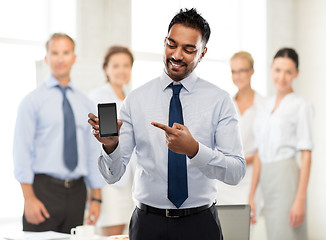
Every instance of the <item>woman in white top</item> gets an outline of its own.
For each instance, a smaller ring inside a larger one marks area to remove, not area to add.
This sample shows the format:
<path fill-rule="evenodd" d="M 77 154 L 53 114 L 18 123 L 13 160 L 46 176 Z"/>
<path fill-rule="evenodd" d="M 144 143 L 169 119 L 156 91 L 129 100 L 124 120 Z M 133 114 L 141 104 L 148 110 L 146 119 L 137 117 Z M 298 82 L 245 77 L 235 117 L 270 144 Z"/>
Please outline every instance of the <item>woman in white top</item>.
<path fill-rule="evenodd" d="M 128 164 L 125 174 L 117 184 L 107 185 L 102 189 L 102 202 L 101 213 L 97 223 L 97 226 L 101 227 L 102 235 L 109 236 L 122 234 L 129 222 L 134 205 L 131 194 L 132 190 L 132 164 Z M 94 90 L 90 92 L 89 97 L 95 104 L 101 103 L 116 102 L 118 113 L 126 94 L 123 87 L 127 86 L 131 79 L 132 67 L 134 59 L 132 53 L 128 48 L 120 46 L 113 46 L 108 49 L 104 58 L 103 69 L 107 78 L 107 83 L 102 87 Z"/>
<path fill-rule="evenodd" d="M 307 189 L 311 163 L 312 139 L 312 126 L 313 110 L 311 105 L 293 91 L 293 82 L 297 77 L 299 73 L 298 66 L 299 65 L 298 56 L 294 49 L 287 48 L 283 48 L 276 53 L 271 68 L 272 77 L 277 91 L 276 96 L 270 98 L 258 108 L 257 115 L 255 122 L 255 133 L 258 149 L 258 155 L 261 162 L 261 169 L 260 180 L 264 203 L 264 212 L 268 238 L 270 240 L 279 239 L 294 240 L 307 239 L 306 222 L 306 201 Z M 301 167 L 299 167 L 295 158 L 297 153 L 301 153 Z"/>
<path fill-rule="evenodd" d="M 253 128 L 253 124 L 256 114 L 257 104 L 262 101 L 263 98 L 251 88 L 251 78 L 254 73 L 254 61 L 250 53 L 242 51 L 234 54 L 231 58 L 230 63 L 233 83 L 239 89 L 234 98 L 235 105 L 239 116 L 239 123 L 244 153 L 247 164 L 246 172 L 245 176 L 238 185 L 232 186 L 219 181 L 219 184 L 218 204 L 248 204 L 249 202 L 250 191 L 253 178 L 258 178 L 258 172 L 259 162 L 257 158 L 254 158 L 256 151 Z M 251 207 L 260 206 L 260 199 L 257 193 L 256 196 L 256 203 Z"/>

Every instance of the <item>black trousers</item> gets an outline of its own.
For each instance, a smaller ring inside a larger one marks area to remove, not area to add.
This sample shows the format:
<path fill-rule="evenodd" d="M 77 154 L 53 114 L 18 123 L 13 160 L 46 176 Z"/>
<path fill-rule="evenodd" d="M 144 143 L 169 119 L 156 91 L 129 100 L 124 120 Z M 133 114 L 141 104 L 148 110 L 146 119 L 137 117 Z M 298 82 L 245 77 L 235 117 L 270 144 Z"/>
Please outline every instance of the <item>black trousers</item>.
<path fill-rule="evenodd" d="M 129 228 L 129 234 L 130 240 L 200 240 L 223 240 L 222 232 L 216 208 L 214 204 L 213 206 L 199 213 L 184 217 L 176 218 L 170 218 L 141 210 L 136 207 L 132 216 Z"/>
<path fill-rule="evenodd" d="M 37 225 L 31 224 L 27 222 L 25 217 L 23 214 L 23 231 L 33 231 L 37 232 L 44 231 L 55 231 L 65 233 L 70 233 L 70 229 L 83 224 L 85 205 L 87 192 L 85 184 L 82 178 L 73 182 L 69 185 L 65 185 L 60 181 L 46 175 L 40 174 L 35 176 L 33 186 L 34 191 L 36 196 L 45 206 L 51 217 L 44 222 Z"/>

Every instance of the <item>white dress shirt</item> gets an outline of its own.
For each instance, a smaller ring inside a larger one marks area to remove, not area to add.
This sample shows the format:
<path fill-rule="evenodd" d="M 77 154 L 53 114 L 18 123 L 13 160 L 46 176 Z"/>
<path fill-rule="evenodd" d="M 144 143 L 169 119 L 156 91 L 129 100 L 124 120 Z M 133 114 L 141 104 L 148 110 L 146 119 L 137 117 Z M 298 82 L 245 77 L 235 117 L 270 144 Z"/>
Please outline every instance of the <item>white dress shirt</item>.
<path fill-rule="evenodd" d="M 312 150 L 313 146 L 312 137 L 313 106 L 301 97 L 294 93 L 291 93 L 286 95 L 280 103 L 277 109 L 273 112 L 272 112 L 275 106 L 276 97 L 275 96 L 268 99 L 258 107 L 257 116 L 255 120 L 255 128 L 254 130 L 260 158 L 262 162 L 270 162 L 284 160 L 294 157 L 299 150 Z"/>
<path fill-rule="evenodd" d="M 117 104 L 117 111 L 119 115 L 119 109 L 121 108 L 122 102 L 116 95 L 110 83 L 107 82 L 106 84 L 101 87 L 93 90 L 89 93 L 89 97 L 92 101 L 97 106 L 98 103 L 111 103 L 113 102 Z"/>
<path fill-rule="evenodd" d="M 244 177 L 246 164 L 243 155 L 239 128 L 236 111 L 229 94 L 212 84 L 199 78 L 194 73 L 179 82 L 183 85 L 180 94 L 180 99 L 183 110 L 184 125 L 188 127 L 192 135 L 199 143 L 199 152 L 191 159 L 187 158 L 188 186 L 188 197 L 180 208 L 187 208 L 210 204 L 215 200 L 217 192 L 217 179 L 230 184 L 236 184 Z M 172 91 L 169 85 L 173 81 L 164 71 L 162 76 L 151 81 L 130 93 L 123 104 L 120 113 L 120 117 L 123 122 L 120 134 L 119 144 L 115 151 L 108 156 L 103 150 L 99 160 L 99 167 L 102 174 L 110 184 L 119 180 L 125 170 L 125 166 L 128 162 L 135 146 L 137 161 L 133 191 L 134 200 L 159 208 L 176 208 L 167 197 L 167 178 L 168 150 L 165 139 L 165 132 L 151 125 L 153 121 L 168 125 L 169 107 Z"/>
<path fill-rule="evenodd" d="M 236 108 L 239 118 L 239 122 L 241 137 L 243 145 L 243 149 L 245 157 L 253 156 L 255 153 L 257 149 L 256 150 L 256 145 L 254 133 L 253 129 L 254 127 L 254 123 L 256 115 L 257 109 L 258 104 L 259 104 L 263 101 L 263 97 L 255 91 L 253 105 L 246 110 L 243 114 L 241 114 L 237 104 L 235 103 Z"/>
<path fill-rule="evenodd" d="M 239 118 L 239 123 L 244 153 L 245 157 L 249 157 L 254 155 L 256 151 L 256 146 L 254 134 L 254 122 L 256 115 L 257 108 L 258 104 L 262 102 L 263 97 L 256 92 L 255 91 L 253 105 L 246 110 L 242 115 L 234 98 L 236 108 Z M 252 180 L 253 169 L 253 165 L 251 164 L 246 166 L 246 173 L 244 177 L 238 185 L 234 186 L 228 185 L 222 182 L 219 182 L 218 187 L 219 192 L 217 200 L 218 204 L 247 204 L 249 200 L 249 196 Z"/>

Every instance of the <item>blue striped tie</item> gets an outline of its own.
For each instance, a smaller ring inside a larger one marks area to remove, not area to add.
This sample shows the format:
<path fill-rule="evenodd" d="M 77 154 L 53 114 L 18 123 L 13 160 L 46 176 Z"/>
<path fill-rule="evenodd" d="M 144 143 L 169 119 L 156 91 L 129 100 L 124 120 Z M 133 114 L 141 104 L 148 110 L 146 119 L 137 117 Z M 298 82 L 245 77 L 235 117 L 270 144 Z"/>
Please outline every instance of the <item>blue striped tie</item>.
<path fill-rule="evenodd" d="M 168 197 L 173 204 L 174 204 L 178 209 L 188 197 L 187 172 L 186 155 L 176 153 L 168 149 Z M 182 85 L 175 85 L 171 84 L 173 91 L 173 95 L 170 102 L 169 117 L 169 126 L 172 127 L 174 122 L 184 124 L 183 119 L 182 106 L 180 100 L 179 95 Z"/>
<path fill-rule="evenodd" d="M 64 141 L 63 146 L 64 152 L 63 154 L 64 158 L 64 162 L 67 168 L 71 171 L 72 171 L 76 168 L 78 161 L 77 143 L 76 134 L 76 126 L 73 111 L 69 102 L 66 96 L 66 92 L 67 88 L 63 88 L 59 86 L 59 88 L 61 91 L 63 95 L 63 102 L 62 104 L 64 120 Z"/>

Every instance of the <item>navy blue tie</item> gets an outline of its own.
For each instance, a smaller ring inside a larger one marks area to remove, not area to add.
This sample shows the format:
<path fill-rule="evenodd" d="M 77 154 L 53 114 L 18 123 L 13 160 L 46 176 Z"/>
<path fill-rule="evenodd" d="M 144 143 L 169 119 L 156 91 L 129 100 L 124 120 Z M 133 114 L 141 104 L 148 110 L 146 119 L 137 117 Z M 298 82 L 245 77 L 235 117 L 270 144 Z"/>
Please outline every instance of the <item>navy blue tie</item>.
<path fill-rule="evenodd" d="M 186 155 L 173 152 L 169 148 L 168 153 L 168 197 L 173 204 L 178 208 L 179 208 L 188 197 L 187 172 Z M 174 122 L 184 124 L 183 119 L 182 108 L 180 100 L 179 95 L 182 85 L 175 85 L 171 84 L 173 91 L 173 95 L 170 102 L 169 117 L 169 126 L 172 127 Z"/>
<path fill-rule="evenodd" d="M 71 171 L 72 171 L 76 168 L 78 161 L 77 143 L 76 134 L 76 126 L 73 111 L 69 102 L 66 96 L 66 92 L 67 88 L 63 88 L 59 86 L 59 88 L 61 91 L 63 95 L 63 102 L 62 104 L 64 120 L 64 141 L 63 145 L 64 153 L 63 151 L 64 162 L 67 168 Z"/>

